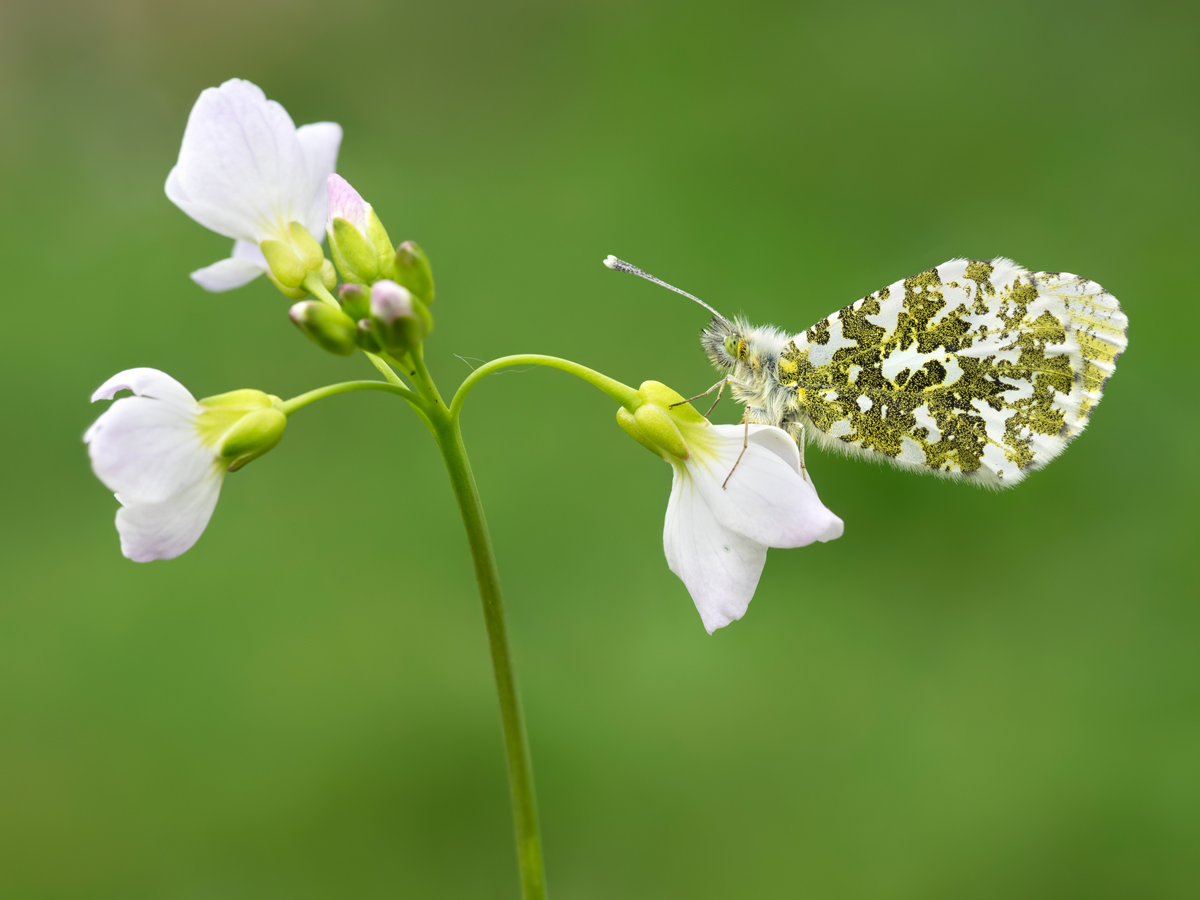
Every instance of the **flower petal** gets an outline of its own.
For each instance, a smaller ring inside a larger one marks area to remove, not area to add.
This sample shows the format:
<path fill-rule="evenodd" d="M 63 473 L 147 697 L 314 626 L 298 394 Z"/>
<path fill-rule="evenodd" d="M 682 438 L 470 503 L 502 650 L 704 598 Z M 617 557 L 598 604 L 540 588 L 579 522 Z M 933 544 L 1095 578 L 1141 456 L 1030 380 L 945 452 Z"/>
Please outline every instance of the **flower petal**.
<path fill-rule="evenodd" d="M 723 527 L 714 516 L 697 487 L 697 479 L 681 466 L 674 466 L 674 479 L 664 527 L 664 548 L 669 567 L 685 584 L 709 634 L 743 616 L 755 591 L 766 561 L 767 547 Z"/>
<path fill-rule="evenodd" d="M 255 245 L 238 239 L 235 243 L 231 257 L 217 262 L 207 267 L 192 272 L 190 278 L 203 288 L 212 292 L 224 292 L 241 287 L 264 273 L 269 267 L 260 249 Z"/>
<path fill-rule="evenodd" d="M 308 156 L 297 137 L 294 123 L 281 105 L 266 98 L 261 89 L 246 80 L 234 79 L 202 92 L 191 112 L 182 142 L 178 163 L 169 175 L 166 186 L 167 196 L 196 221 L 225 236 L 256 243 L 285 231 L 288 223 L 310 214 L 317 178 L 309 172 Z"/>
<path fill-rule="evenodd" d="M 216 455 L 212 448 L 204 446 L 196 427 L 197 405 L 185 388 L 169 376 L 152 369 L 133 369 L 115 376 L 98 389 L 93 399 L 110 398 L 121 389 L 133 389 L 138 396 L 119 399 L 89 428 L 84 437 L 95 473 L 105 485 L 131 503 L 160 503 L 188 489 L 208 475 L 216 463 Z"/>
<path fill-rule="evenodd" d="M 223 470 L 213 464 L 208 475 L 166 500 L 158 503 L 131 503 L 124 494 L 118 493 L 116 498 L 123 504 L 116 514 L 116 524 L 120 537 L 122 554 L 135 562 L 145 562 L 175 558 L 193 546 L 202 534 L 210 519 L 216 505 L 223 480 Z"/>
<path fill-rule="evenodd" d="M 353 186 L 340 175 L 333 174 L 328 177 L 327 185 L 328 207 L 328 221 L 322 225 L 327 228 L 332 227 L 333 218 L 341 218 L 353 225 L 363 234 L 367 234 L 369 206 Z"/>
<path fill-rule="evenodd" d="M 329 121 L 305 125 L 297 129 L 296 136 L 304 151 L 308 166 L 313 192 L 306 216 L 302 222 L 315 239 L 321 242 L 326 225 L 327 205 L 327 179 L 335 172 L 337 158 L 343 136 L 342 127 Z"/>
<path fill-rule="evenodd" d="M 840 519 L 823 506 L 811 482 L 800 474 L 798 450 L 787 433 L 773 426 L 750 426 L 750 439 L 742 455 L 747 427 L 739 425 L 711 426 L 709 443 L 702 450 L 698 445 L 686 464 L 701 494 L 717 519 L 724 527 L 770 547 L 796 547 L 840 537 L 844 527 Z"/>
<path fill-rule="evenodd" d="M 149 367 L 139 367 L 122 371 L 111 377 L 95 391 L 91 397 L 93 403 L 101 399 L 110 400 L 120 390 L 130 390 L 139 396 L 157 398 L 176 405 L 185 405 L 189 408 L 195 404 L 195 400 L 191 393 L 180 383 L 166 373 Z"/>

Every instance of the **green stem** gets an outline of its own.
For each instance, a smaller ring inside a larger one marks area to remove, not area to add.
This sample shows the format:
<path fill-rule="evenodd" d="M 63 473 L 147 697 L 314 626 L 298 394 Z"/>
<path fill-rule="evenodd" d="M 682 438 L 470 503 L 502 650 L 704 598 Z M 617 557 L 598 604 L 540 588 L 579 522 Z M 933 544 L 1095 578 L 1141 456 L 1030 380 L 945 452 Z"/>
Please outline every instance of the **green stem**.
<path fill-rule="evenodd" d="M 346 382 L 330 385 L 307 392 L 283 402 L 281 410 L 286 416 L 314 401 L 345 392 L 368 390 L 388 392 L 400 395 L 411 403 L 420 403 L 419 396 L 404 386 L 376 381 L 361 380 Z"/>
<path fill-rule="evenodd" d="M 632 411 L 642 404 L 641 397 L 636 390 L 601 373 L 571 361 L 551 356 L 536 354 L 524 354 L 498 358 L 478 367 L 461 383 L 450 405 L 450 415 L 457 417 L 470 390 L 484 377 L 502 368 L 517 365 L 542 365 L 571 373 L 595 386 Z"/>
<path fill-rule="evenodd" d="M 423 346 L 419 343 L 410 353 L 410 357 L 413 361 L 415 372 L 413 376 L 414 381 L 428 399 L 432 400 L 440 407 L 445 408 L 444 402 L 426 366 L 423 356 Z"/>
<path fill-rule="evenodd" d="M 302 287 L 336 309 L 342 308 L 339 303 L 325 287 L 321 275 L 320 271 L 311 271 L 306 274 Z"/>
<path fill-rule="evenodd" d="M 523 900 L 544 900 L 546 893 L 542 850 L 537 814 L 531 761 L 513 669 L 496 562 L 477 487 L 469 464 L 458 418 L 442 405 L 431 414 L 434 432 L 445 462 L 466 530 L 485 619 L 500 707 L 516 836 L 519 870 Z"/>

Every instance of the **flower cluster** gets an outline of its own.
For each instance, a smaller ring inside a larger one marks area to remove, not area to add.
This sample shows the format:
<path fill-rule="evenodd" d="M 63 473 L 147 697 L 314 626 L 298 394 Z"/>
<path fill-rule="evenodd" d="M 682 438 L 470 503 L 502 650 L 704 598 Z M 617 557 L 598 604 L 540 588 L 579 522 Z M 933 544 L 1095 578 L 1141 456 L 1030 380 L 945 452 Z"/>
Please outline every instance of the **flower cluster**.
<path fill-rule="evenodd" d="M 363 350 L 384 370 L 388 362 L 407 371 L 433 327 L 434 282 L 428 256 L 411 240 L 394 246 L 373 207 L 335 170 L 343 130 L 329 121 L 296 128 L 288 113 L 253 84 L 236 79 L 202 92 L 189 117 L 178 160 L 165 183 L 167 196 L 198 223 L 235 241 L 231 256 L 191 274 L 208 291 L 225 291 L 245 285 L 264 272 L 294 304 L 288 312 L 293 323 L 318 346 L 340 356 Z M 619 424 L 633 437 L 672 466 L 674 475 L 663 536 L 669 568 L 683 580 L 709 633 L 742 617 L 757 587 L 769 547 L 796 547 L 840 537 L 843 522 L 822 505 L 788 434 L 770 426 L 713 426 L 673 391 L 656 382 L 645 382 L 637 392 L 622 385 Z M 84 435 L 95 472 L 122 503 L 116 519 L 123 554 L 136 561 L 174 558 L 194 545 L 212 516 L 224 477 L 274 447 L 282 437 L 292 403 L 257 390 L 240 390 L 197 401 L 180 383 L 158 370 L 143 368 L 123 371 L 98 388 L 92 400 L 110 399 L 124 389 L 135 395 L 117 400 Z M 321 245 L 327 235 L 332 262 Z"/>

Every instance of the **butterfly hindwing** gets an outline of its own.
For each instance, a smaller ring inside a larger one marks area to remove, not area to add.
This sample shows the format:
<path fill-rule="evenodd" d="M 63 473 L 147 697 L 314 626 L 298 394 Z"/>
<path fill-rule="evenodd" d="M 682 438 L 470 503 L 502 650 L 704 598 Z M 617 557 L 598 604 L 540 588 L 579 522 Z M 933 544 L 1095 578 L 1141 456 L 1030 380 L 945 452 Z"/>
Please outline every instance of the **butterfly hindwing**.
<path fill-rule="evenodd" d="M 1006 259 L 987 261 L 954 260 L 895 283 L 822 320 L 784 346 L 778 360 L 778 383 L 789 395 L 790 418 L 826 446 L 888 459 L 897 464 L 998 486 L 1010 486 L 1054 457 L 1083 429 L 1126 342 L 1127 319 L 1116 300 L 1096 283 L 1068 273 L 1031 273 Z"/>

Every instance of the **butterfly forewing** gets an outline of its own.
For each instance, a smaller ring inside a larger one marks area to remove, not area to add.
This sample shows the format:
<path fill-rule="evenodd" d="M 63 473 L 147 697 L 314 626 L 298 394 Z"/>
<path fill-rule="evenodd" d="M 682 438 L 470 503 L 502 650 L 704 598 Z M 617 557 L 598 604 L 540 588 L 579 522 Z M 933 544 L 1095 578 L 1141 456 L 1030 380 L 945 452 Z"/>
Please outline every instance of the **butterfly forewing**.
<path fill-rule="evenodd" d="M 1007 259 L 987 261 L 954 260 L 893 284 L 845 308 L 792 339 L 779 357 L 777 380 L 793 397 L 797 416 L 821 443 L 849 451 L 881 456 L 902 465 L 999 486 L 1012 485 L 1056 456 L 1085 425 L 1126 343 L 1127 320 L 1116 300 L 1095 282 L 1067 273 L 1031 273 Z"/>

